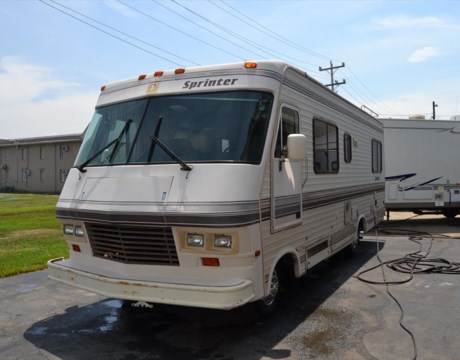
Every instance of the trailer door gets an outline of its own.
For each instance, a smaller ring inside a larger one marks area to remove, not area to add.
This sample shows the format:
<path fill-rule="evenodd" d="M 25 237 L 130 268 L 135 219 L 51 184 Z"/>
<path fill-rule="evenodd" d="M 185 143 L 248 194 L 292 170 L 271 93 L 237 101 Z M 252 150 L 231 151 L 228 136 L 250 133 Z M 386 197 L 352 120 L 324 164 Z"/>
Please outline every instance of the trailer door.
<path fill-rule="evenodd" d="M 271 222 L 272 231 L 278 231 L 284 228 L 296 225 L 301 223 L 302 215 L 302 197 L 301 174 L 301 161 L 291 161 L 286 158 L 286 147 L 288 135 L 299 133 L 299 113 L 296 109 L 282 105 L 280 124 L 278 129 L 277 140 L 272 161 L 272 172 Z"/>

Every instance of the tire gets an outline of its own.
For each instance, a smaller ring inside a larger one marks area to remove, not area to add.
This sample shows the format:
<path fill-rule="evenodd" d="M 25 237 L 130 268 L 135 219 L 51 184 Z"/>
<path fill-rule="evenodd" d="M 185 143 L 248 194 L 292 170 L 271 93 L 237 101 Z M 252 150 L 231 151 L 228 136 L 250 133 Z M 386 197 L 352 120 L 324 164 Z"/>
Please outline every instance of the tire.
<path fill-rule="evenodd" d="M 352 256 L 356 254 L 358 248 L 361 240 L 363 236 L 364 230 L 363 222 L 361 221 L 360 221 L 355 237 L 347 248 L 347 251 L 348 255 Z"/>
<path fill-rule="evenodd" d="M 280 301 L 282 290 L 282 282 L 283 274 L 282 276 L 281 266 L 277 265 L 272 275 L 272 278 L 270 286 L 270 294 L 266 297 L 264 299 L 258 300 L 255 304 L 257 312 L 262 316 L 265 317 L 272 315 L 278 307 Z"/>
<path fill-rule="evenodd" d="M 454 209 L 445 209 L 447 210 L 443 210 L 443 214 L 446 218 L 451 219 L 455 218 L 458 214 L 458 210 Z"/>

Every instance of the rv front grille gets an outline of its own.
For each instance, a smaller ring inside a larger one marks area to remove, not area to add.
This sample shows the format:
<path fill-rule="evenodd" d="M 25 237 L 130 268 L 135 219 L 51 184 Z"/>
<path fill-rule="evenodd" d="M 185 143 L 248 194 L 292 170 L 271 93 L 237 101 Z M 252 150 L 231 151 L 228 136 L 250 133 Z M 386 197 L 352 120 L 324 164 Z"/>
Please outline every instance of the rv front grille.
<path fill-rule="evenodd" d="M 171 227 L 158 227 L 106 224 L 92 223 L 86 223 L 85 226 L 92 250 L 94 256 L 124 263 L 133 264 L 166 265 L 173 265 L 178 266 L 179 262 Z"/>

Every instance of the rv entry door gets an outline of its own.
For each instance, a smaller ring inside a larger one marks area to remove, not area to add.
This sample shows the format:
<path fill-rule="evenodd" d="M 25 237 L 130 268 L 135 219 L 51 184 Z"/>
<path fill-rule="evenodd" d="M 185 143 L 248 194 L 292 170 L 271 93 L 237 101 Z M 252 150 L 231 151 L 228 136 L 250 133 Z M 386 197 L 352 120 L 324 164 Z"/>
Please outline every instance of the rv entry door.
<path fill-rule="evenodd" d="M 287 158 L 287 139 L 290 134 L 295 134 L 299 133 L 299 112 L 292 108 L 282 105 L 280 124 L 278 129 L 277 140 L 273 156 L 271 176 L 272 182 L 271 213 L 271 224 L 272 232 L 278 231 L 301 223 L 302 207 L 301 161 L 297 160 L 293 161 Z"/>

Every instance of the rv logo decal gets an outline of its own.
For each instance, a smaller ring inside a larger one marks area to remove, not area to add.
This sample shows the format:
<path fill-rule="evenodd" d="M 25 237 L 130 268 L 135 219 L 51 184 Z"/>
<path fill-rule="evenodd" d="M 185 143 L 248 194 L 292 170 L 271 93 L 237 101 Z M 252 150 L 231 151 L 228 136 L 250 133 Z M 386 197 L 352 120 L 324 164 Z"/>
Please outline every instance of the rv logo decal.
<path fill-rule="evenodd" d="M 424 186 L 434 182 L 442 178 L 442 176 L 427 181 L 416 184 L 413 184 L 406 187 L 401 186 L 401 185 L 402 184 L 398 184 L 398 191 L 402 192 L 403 191 L 413 190 Z M 386 181 L 399 180 L 399 183 L 403 182 L 405 180 L 413 177 L 417 175 L 416 173 L 411 173 L 409 174 L 405 174 L 394 176 L 390 176 L 385 178 Z"/>
<path fill-rule="evenodd" d="M 147 94 L 151 94 L 157 92 L 158 89 L 160 85 L 159 83 L 152 83 L 148 85 L 146 91 Z"/>
<path fill-rule="evenodd" d="M 196 88 L 211 87 L 230 86 L 234 85 L 239 79 L 237 78 L 225 79 L 221 78 L 217 80 L 212 80 L 208 79 L 200 81 L 186 81 L 183 86 L 182 88 L 184 89 L 188 89 L 190 90 Z"/>

